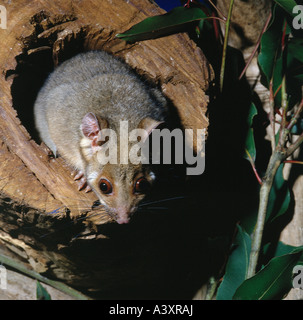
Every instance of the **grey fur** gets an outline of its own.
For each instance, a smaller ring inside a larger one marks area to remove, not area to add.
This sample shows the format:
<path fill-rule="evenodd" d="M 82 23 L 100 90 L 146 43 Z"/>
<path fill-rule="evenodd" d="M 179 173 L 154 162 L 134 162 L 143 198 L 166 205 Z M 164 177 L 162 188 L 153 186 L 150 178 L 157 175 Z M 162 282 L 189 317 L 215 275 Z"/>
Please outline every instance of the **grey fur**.
<path fill-rule="evenodd" d="M 87 53 L 80 54 L 61 64 L 50 76 L 39 93 L 34 108 L 36 125 L 43 141 L 47 144 L 54 153 L 58 152 L 66 158 L 78 150 L 81 137 L 79 128 L 85 113 L 92 112 L 109 120 L 110 128 L 115 129 L 120 120 L 130 120 L 130 130 L 136 128 L 140 120 L 148 116 L 160 121 L 164 121 L 164 108 L 165 100 L 157 89 L 153 89 L 143 82 L 131 71 L 127 65 L 105 52 L 92 51 Z"/>
<path fill-rule="evenodd" d="M 80 127 L 83 118 L 87 113 L 91 112 L 107 120 L 110 128 L 118 131 L 120 120 L 129 120 L 129 131 L 136 128 L 142 119 L 149 117 L 157 121 L 165 121 L 166 101 L 159 90 L 150 87 L 147 83 L 142 81 L 126 64 L 106 52 L 94 51 L 80 54 L 61 64 L 49 77 L 40 91 L 34 106 L 35 122 L 41 138 L 55 154 L 58 153 L 77 169 L 89 174 L 88 167 L 95 168 L 92 170 L 103 170 L 96 162 L 98 158 L 93 156 L 92 163 L 85 161 L 81 152 L 80 142 L 83 137 Z M 120 166 L 117 171 L 130 170 L 127 166 Z"/>

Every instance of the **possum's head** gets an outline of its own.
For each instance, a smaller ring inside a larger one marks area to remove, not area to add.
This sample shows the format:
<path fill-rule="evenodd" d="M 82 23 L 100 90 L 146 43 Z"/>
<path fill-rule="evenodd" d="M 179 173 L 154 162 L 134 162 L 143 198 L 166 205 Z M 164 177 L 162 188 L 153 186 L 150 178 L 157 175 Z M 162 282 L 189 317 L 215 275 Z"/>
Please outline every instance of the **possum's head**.
<path fill-rule="evenodd" d="M 160 125 L 163 121 L 158 121 L 149 117 L 142 119 L 138 125 L 136 130 L 132 131 L 128 137 L 127 134 L 121 134 L 124 129 L 120 127 L 115 130 L 111 129 L 108 121 L 99 117 L 92 113 L 88 113 L 83 119 L 81 126 L 83 137 L 81 143 L 81 150 L 86 162 L 86 170 L 85 175 L 89 184 L 98 197 L 101 204 L 104 208 L 119 224 L 128 223 L 132 214 L 137 210 L 139 204 L 146 196 L 150 191 L 155 179 L 155 175 L 146 160 L 147 154 L 144 155 L 141 148 L 152 130 Z"/>

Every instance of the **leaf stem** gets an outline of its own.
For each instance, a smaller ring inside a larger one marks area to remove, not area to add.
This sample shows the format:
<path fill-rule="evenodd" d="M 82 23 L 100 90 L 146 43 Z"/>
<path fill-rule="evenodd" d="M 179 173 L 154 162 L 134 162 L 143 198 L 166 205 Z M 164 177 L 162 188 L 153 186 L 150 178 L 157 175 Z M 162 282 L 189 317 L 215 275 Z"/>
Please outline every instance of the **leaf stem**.
<path fill-rule="evenodd" d="M 239 81 L 243 77 L 255 54 L 259 47 L 261 40 L 262 36 L 266 30 L 268 26 L 272 16 L 272 12 L 270 11 L 269 15 L 260 34 L 257 42 L 246 64 L 244 68 L 239 77 Z"/>
<path fill-rule="evenodd" d="M 223 50 L 221 66 L 220 75 L 220 89 L 221 93 L 223 89 L 224 77 L 225 69 L 226 55 L 228 40 L 229 34 L 230 22 L 232 13 L 233 3 L 234 5 L 234 0 L 231 0 L 230 3 L 227 19 L 226 21 L 225 34 L 223 46 Z"/>
<path fill-rule="evenodd" d="M 221 18 L 214 16 L 209 16 L 211 17 L 207 17 L 201 18 L 201 20 L 205 20 L 209 19 L 218 20 L 225 24 L 227 22 Z"/>
<path fill-rule="evenodd" d="M 262 180 L 259 175 L 256 168 L 255 163 L 253 159 L 247 149 L 245 149 L 245 151 L 248 157 L 250 163 L 252 167 L 254 173 L 256 177 L 259 184 L 262 185 Z"/>

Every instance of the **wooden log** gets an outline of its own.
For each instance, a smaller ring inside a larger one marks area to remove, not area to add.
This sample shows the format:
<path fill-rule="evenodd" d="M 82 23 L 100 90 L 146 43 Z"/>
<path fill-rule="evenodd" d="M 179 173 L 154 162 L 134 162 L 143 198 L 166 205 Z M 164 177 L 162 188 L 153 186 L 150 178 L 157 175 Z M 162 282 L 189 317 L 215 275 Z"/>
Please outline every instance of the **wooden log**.
<path fill-rule="evenodd" d="M 35 270 L 66 282 L 73 286 L 87 290 L 99 290 L 102 282 L 102 297 L 109 292 L 108 296 L 115 296 L 112 289 L 124 283 L 126 288 L 131 281 L 134 286 L 144 282 L 144 274 L 140 270 L 142 264 L 153 261 L 152 256 L 144 256 L 154 250 L 153 243 L 138 241 L 138 237 L 146 236 L 145 230 L 139 230 L 134 226 L 127 226 L 122 233 L 115 224 L 111 224 L 109 216 L 96 214 L 92 207 L 97 197 L 92 193 L 79 192 L 73 177 L 73 172 L 62 158 L 51 158 L 48 150 L 39 140 L 33 124 L 33 104 L 37 94 L 48 74 L 56 65 L 80 52 L 92 50 L 105 50 L 122 58 L 141 75 L 156 83 L 170 100 L 180 118 L 184 128 L 200 129 L 208 127 L 208 119 L 206 115 L 208 100 L 206 92 L 213 77 L 213 72 L 200 49 L 184 34 L 173 35 L 162 38 L 130 44 L 115 38 L 115 34 L 123 32 L 147 17 L 165 12 L 149 0 L 103 0 L 71 1 L 55 0 L 35 1 L 17 0 L 4 2 L 7 13 L 7 29 L 0 30 L 0 69 L 0 188 L 1 192 L 0 237 L 0 252 L 9 252 Z M 91 235 L 79 219 L 73 223 L 70 218 L 78 218 L 84 213 L 99 217 L 93 222 L 101 227 L 101 233 Z M 138 255 L 126 263 L 123 259 L 134 252 Z M 154 248 L 162 248 L 158 237 Z M 159 264 L 153 272 L 162 270 Z"/>
<path fill-rule="evenodd" d="M 96 197 L 91 193 L 78 192 L 76 185 L 69 170 L 62 159 L 50 159 L 47 150 L 31 138 L 35 135 L 32 118 L 21 124 L 18 114 L 22 118 L 32 117 L 32 105 L 36 95 L 48 71 L 55 65 L 80 51 L 97 50 L 105 50 L 120 56 L 138 72 L 158 83 L 167 97 L 171 99 L 179 114 L 185 128 L 207 128 L 208 122 L 206 114 L 208 98 L 205 92 L 213 74 L 202 53 L 186 35 L 182 34 L 141 42 L 131 45 L 115 38 L 115 34 L 126 30 L 149 15 L 159 14 L 164 12 L 154 5 L 140 1 L 125 2 L 121 1 L 94 1 L 69 3 L 62 1 L 35 1 L 30 3 L 19 0 L 6 6 L 8 13 L 8 28 L 0 32 L 0 42 L 6 44 L 0 48 L 1 72 L 0 84 L 1 92 L 0 136 L 2 141 L 3 158 L 14 157 L 9 161 L 11 170 L 7 166 L 7 161 L 1 161 L 1 192 L 19 202 L 25 203 L 31 207 L 51 212 L 63 205 L 71 210 L 74 215 L 78 215 L 82 210 L 90 208 Z M 9 184 L 5 183 L 20 167 L 23 162 L 23 172 L 16 173 L 22 176 L 22 184 L 17 184 L 11 180 Z"/>

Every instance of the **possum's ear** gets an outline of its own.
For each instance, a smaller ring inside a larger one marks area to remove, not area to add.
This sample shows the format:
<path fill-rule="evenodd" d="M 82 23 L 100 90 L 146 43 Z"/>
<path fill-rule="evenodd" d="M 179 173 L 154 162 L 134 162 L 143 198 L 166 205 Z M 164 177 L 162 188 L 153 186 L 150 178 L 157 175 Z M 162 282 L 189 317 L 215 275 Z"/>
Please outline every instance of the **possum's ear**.
<path fill-rule="evenodd" d="M 100 118 L 98 119 L 96 115 L 95 114 L 90 112 L 91 113 L 88 113 L 83 117 L 82 122 L 80 128 L 84 136 L 90 139 L 91 141 L 92 148 L 99 147 L 102 143 L 103 142 L 104 143 L 101 138 L 101 130 L 107 128 L 108 128 L 108 124 L 107 120 Z"/>
<path fill-rule="evenodd" d="M 142 138 L 143 142 L 144 142 L 154 129 L 161 129 L 165 126 L 165 122 L 163 121 L 158 121 L 149 117 L 148 117 L 141 120 L 138 126 L 138 128 L 146 130 L 145 131 L 144 135 Z"/>

